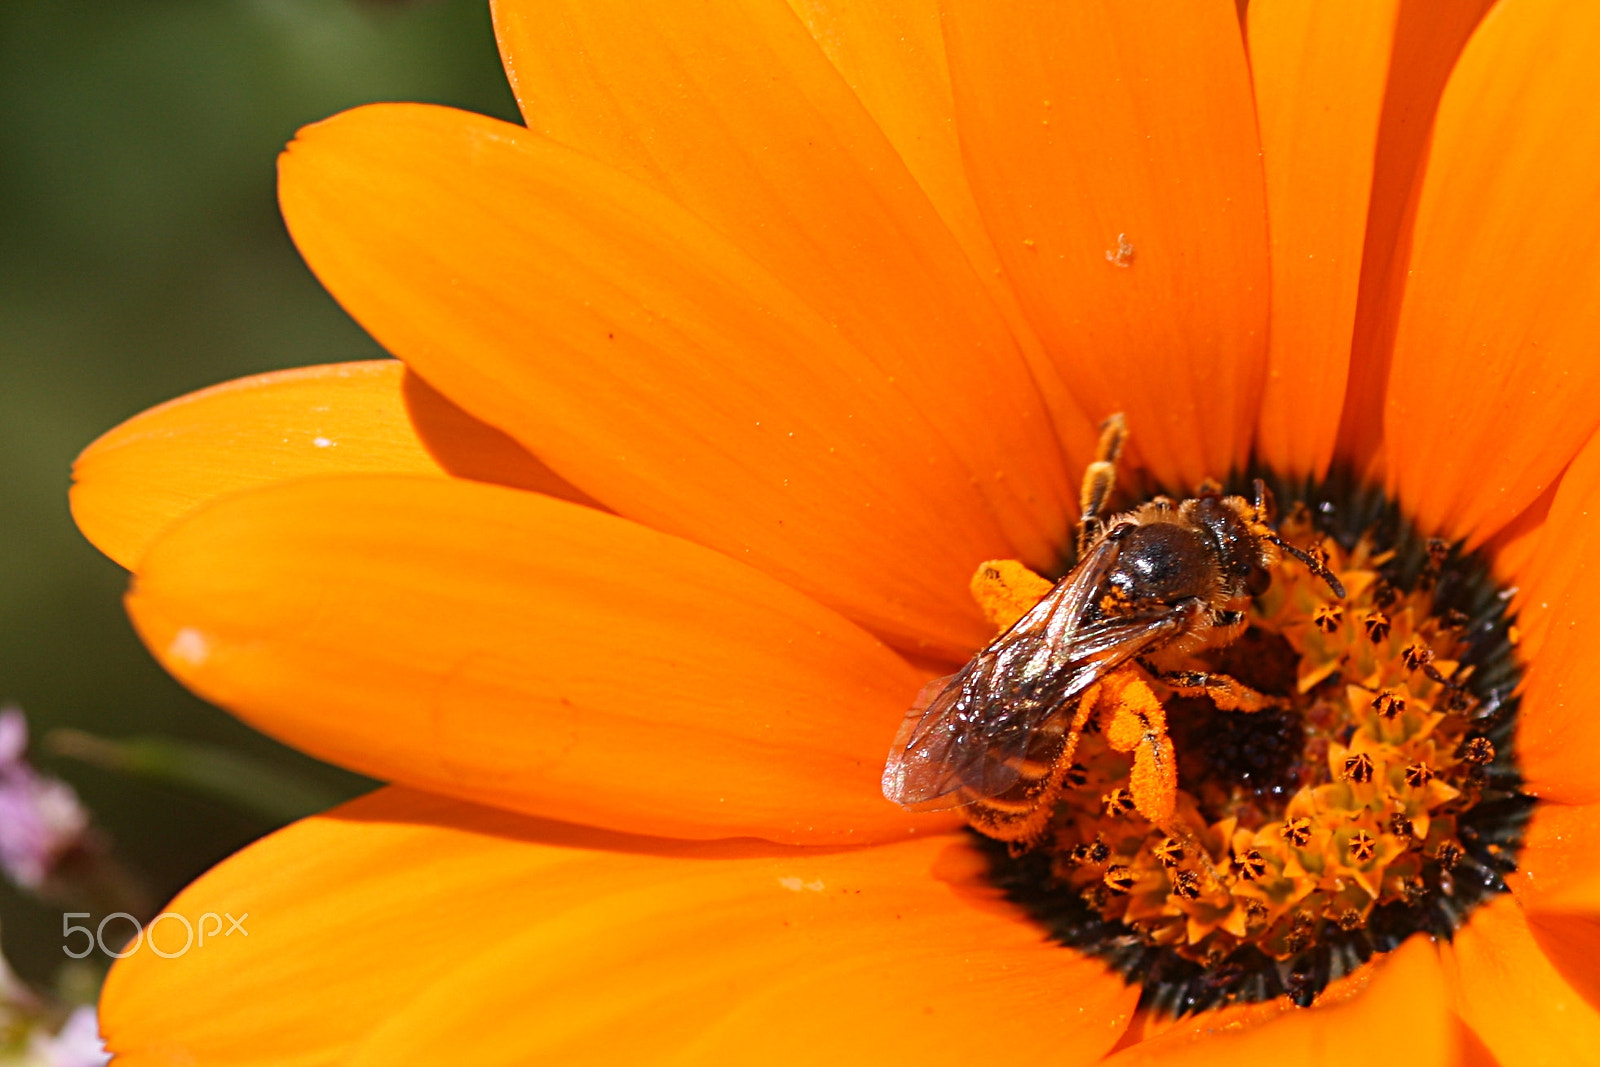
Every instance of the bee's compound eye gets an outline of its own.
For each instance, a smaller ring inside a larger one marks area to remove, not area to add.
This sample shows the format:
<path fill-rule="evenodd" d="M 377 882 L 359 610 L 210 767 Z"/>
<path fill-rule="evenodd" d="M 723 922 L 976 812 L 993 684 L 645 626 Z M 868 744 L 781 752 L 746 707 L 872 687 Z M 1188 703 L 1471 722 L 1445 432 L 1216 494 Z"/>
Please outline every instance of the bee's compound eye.
<path fill-rule="evenodd" d="M 1270 587 L 1272 580 L 1272 574 L 1268 569 L 1257 567 L 1252 567 L 1246 581 L 1246 589 L 1253 598 L 1265 593 Z"/>

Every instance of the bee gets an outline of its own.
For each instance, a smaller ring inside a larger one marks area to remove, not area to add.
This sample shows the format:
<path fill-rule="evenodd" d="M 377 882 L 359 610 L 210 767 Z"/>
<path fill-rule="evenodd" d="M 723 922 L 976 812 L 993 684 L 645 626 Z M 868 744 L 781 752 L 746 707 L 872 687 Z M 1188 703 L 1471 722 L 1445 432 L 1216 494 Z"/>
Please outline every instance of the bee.
<path fill-rule="evenodd" d="M 1098 712 L 1109 747 L 1135 756 L 1128 786 L 1138 813 L 1182 842 L 1194 838 L 1173 822 L 1177 759 L 1165 731 L 1164 709 L 1147 682 L 1152 677 L 1180 694 L 1206 694 L 1223 710 L 1256 711 L 1278 702 L 1224 674 L 1166 669 L 1190 654 L 1228 644 L 1244 633 L 1250 600 L 1266 591 L 1283 552 L 1302 562 L 1342 600 L 1345 592 L 1322 558 L 1281 540 L 1273 527 L 1273 501 L 1263 481 L 1255 480 L 1255 500 L 1225 495 L 1212 483 L 1180 502 L 1162 496 L 1107 521 L 1102 517 L 1115 484 L 1115 465 L 1128 435 L 1124 418 L 1115 414 L 1103 424 L 1097 455 L 1084 474 L 1080 503 L 1077 562 L 1059 582 L 960 670 L 925 686 L 900 727 L 881 781 L 885 798 L 913 810 L 959 809 L 976 830 L 1024 849 L 1043 832 L 1069 774 L 1079 738 Z"/>

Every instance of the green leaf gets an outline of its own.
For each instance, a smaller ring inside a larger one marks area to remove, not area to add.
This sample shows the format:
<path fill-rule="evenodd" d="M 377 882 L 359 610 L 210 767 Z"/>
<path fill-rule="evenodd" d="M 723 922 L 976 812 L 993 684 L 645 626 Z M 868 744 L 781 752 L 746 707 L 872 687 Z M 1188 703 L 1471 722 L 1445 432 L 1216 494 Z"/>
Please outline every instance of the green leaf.
<path fill-rule="evenodd" d="M 145 736 L 111 740 L 73 729 L 57 729 L 45 737 L 45 747 L 49 752 L 213 799 L 240 810 L 281 824 L 326 810 L 345 800 L 345 794 L 290 771 L 218 746 L 159 736 Z"/>

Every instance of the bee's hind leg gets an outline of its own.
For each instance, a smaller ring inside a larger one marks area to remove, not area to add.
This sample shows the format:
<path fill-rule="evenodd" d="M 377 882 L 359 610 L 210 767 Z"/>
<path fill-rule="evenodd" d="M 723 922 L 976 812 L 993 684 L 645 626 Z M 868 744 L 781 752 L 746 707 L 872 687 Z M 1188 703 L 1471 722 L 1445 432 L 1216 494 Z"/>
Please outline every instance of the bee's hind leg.
<path fill-rule="evenodd" d="M 1215 885 L 1222 885 L 1221 877 L 1199 839 L 1175 815 L 1178 779 L 1176 751 L 1167 735 L 1164 708 L 1147 683 L 1133 671 L 1124 671 L 1103 680 L 1101 702 L 1111 713 L 1104 730 L 1108 746 L 1117 751 L 1133 753 L 1134 761 L 1128 786 L 1138 813 L 1173 839 L 1184 851 L 1184 856 L 1193 856 Z"/>
<path fill-rule="evenodd" d="M 1167 735 L 1164 709 L 1147 683 L 1135 673 L 1126 670 L 1102 680 L 1101 706 L 1111 712 L 1109 720 L 1102 718 L 1107 743 L 1114 750 L 1133 754 L 1134 762 L 1130 777 L 1129 789 L 1139 814 L 1154 824 L 1163 826 L 1171 820 L 1176 803 L 1177 781 L 1176 753 Z"/>
<path fill-rule="evenodd" d="M 1141 660 L 1141 665 L 1155 678 L 1182 696 L 1207 696 L 1220 711 L 1254 712 L 1287 706 L 1284 699 L 1267 695 L 1226 674 L 1187 670 L 1169 671 L 1157 670 Z"/>
<path fill-rule="evenodd" d="M 1074 710 L 1072 718 L 1055 735 L 1054 751 L 1039 754 L 1049 760 L 1049 769 L 1042 776 L 1020 777 L 1013 787 L 998 795 L 980 796 L 962 791 L 967 803 L 963 813 L 968 823 L 986 836 L 1005 841 L 1013 859 L 1031 850 L 1046 834 L 1058 800 L 1067 783 L 1079 740 L 1086 725 L 1100 703 L 1101 685 L 1095 682 L 1086 690 Z M 1042 729 L 1036 737 L 1049 736 Z"/>
<path fill-rule="evenodd" d="M 970 591 L 982 611 L 1001 633 L 1007 630 L 1049 593 L 1055 584 L 1017 560 L 988 560 L 979 565 L 970 582 Z"/>

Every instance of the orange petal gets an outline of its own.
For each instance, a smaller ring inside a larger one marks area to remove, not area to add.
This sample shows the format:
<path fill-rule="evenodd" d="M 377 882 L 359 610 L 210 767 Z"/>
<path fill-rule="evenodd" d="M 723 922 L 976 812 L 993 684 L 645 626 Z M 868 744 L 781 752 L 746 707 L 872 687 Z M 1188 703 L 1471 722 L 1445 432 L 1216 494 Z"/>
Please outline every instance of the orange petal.
<path fill-rule="evenodd" d="M 839 204 L 863 244 L 884 240 L 875 280 L 854 279 L 850 296 L 798 290 L 777 276 L 672 202 L 628 177 L 514 126 L 445 109 L 396 105 L 361 109 L 304 131 L 281 162 L 283 207 L 298 246 L 326 284 L 376 337 L 473 414 L 507 431 L 568 478 L 622 514 L 743 558 L 906 644 L 962 658 L 989 636 L 965 589 L 975 563 L 1010 552 L 1048 568 L 1062 547 L 1074 496 L 1048 418 L 1009 337 L 976 321 L 972 293 L 957 297 L 933 259 L 904 263 L 904 236 L 876 235 L 854 205 Z M 812 263 L 836 281 L 838 270 Z"/>
<path fill-rule="evenodd" d="M 1522 853 L 1518 856 L 1516 872 L 1507 877 L 1507 882 L 1519 902 L 1527 909 L 1562 909 L 1587 904 L 1600 912 L 1600 896 L 1591 893 L 1600 881 L 1600 805 L 1574 805 L 1546 801 L 1535 808 L 1524 836 Z"/>
<path fill-rule="evenodd" d="M 1127 412 L 1134 447 L 1160 481 L 1177 489 L 1240 466 L 1249 454 L 1264 376 L 1268 293 L 1266 213 L 1250 81 L 1234 5 L 1223 0 L 1167 5 L 949 0 L 945 26 L 959 128 L 974 193 L 1023 305 L 1076 396 L 1091 413 Z"/>
<path fill-rule="evenodd" d="M 1535 942 L 1553 967 L 1565 982 L 1594 1009 L 1600 1009 L 1600 912 L 1591 896 L 1585 914 L 1541 912 L 1530 913 L 1527 917 L 1529 929 Z M 1600 1054 L 1600 1049 L 1592 1049 L 1591 1054 Z"/>
<path fill-rule="evenodd" d="M 1540 657 L 1528 667 L 1517 733 L 1517 754 L 1527 782 L 1526 790 L 1544 800 L 1570 804 L 1589 804 L 1600 800 L 1600 728 L 1593 702 L 1595 666 L 1600 660 L 1600 627 L 1577 614 L 1581 607 L 1569 602 L 1553 615 L 1561 628 L 1544 643 Z"/>
<path fill-rule="evenodd" d="M 1434 117 L 1445 82 L 1468 38 L 1494 0 L 1401 0 L 1396 21 L 1374 163 L 1344 416 L 1341 426 L 1339 452 L 1361 473 L 1376 464 L 1381 478 L 1383 418 L 1395 324 L 1403 291 L 1418 189 Z"/>
<path fill-rule="evenodd" d="M 1548 486 L 1531 504 L 1482 545 L 1481 550 L 1490 561 L 1492 579 L 1504 588 L 1522 588 L 1521 584 L 1529 574 L 1531 565 L 1539 553 L 1548 515 L 1561 482 L 1557 481 Z M 1520 610 L 1520 599 L 1513 599 L 1514 610 Z M 1525 624 L 1521 632 L 1526 635 Z"/>
<path fill-rule="evenodd" d="M 959 244 L 1023 350 L 1058 421 L 1070 424 L 1085 421 L 1026 317 L 1005 274 L 968 183 L 955 126 L 954 103 L 944 45 L 939 0 L 896 0 L 866 4 L 825 0 L 787 0 L 812 37 L 884 133 Z M 510 55 L 527 46 L 515 32 L 525 29 L 526 23 L 507 20 L 505 40 Z"/>
<path fill-rule="evenodd" d="M 1600 1048 L 1600 1011 L 1564 978 L 1538 944 L 1520 905 L 1513 898 L 1501 897 L 1478 908 L 1450 942 L 1439 947 L 1454 1008 L 1504 1067 L 1563 1066 L 1594 1062 L 1595 1050 Z"/>
<path fill-rule="evenodd" d="M 1600 111 L 1600 64 L 1600 6 L 1569 0 L 1506 0 L 1480 25 L 1452 74 L 1441 102 L 1418 206 L 1406 291 L 1398 325 L 1385 419 L 1391 483 L 1426 528 L 1482 542 L 1540 495 L 1600 424 L 1600 362 L 1593 353 L 1600 330 L 1600 225 Z"/>
<path fill-rule="evenodd" d="M 557 475 L 507 435 L 474 418 L 409 370 L 400 384 L 406 413 L 419 440 L 439 467 L 452 476 L 538 492 L 597 508 L 605 507 Z"/>
<path fill-rule="evenodd" d="M 1541 922 L 1547 917 L 1558 916 L 1596 921 L 1600 914 L 1600 863 L 1595 862 L 1592 852 L 1571 864 L 1566 876 L 1555 883 L 1554 891 L 1531 895 L 1513 887 L 1525 907 Z M 1573 809 L 1585 812 L 1590 820 L 1600 816 L 1600 811 L 1594 806 Z M 1585 829 L 1579 836 L 1586 839 L 1585 844 L 1592 846 L 1600 843 L 1593 840 L 1597 835 Z M 1585 988 L 1600 989 L 1600 980 L 1594 980 Z M 1590 954 L 1589 960 L 1600 960 L 1600 955 Z"/>
<path fill-rule="evenodd" d="M 937 0 L 898 0 L 869 4 L 840 3 L 836 0 L 788 0 L 788 6 L 885 136 L 978 269 L 978 277 L 997 295 L 1015 299 L 996 272 L 998 261 L 967 184 L 954 123 L 954 109 Z M 539 39 L 529 6 L 514 16 L 503 1 L 497 5 L 498 27 L 511 69 L 518 70 L 520 56 L 550 47 Z M 561 103 L 539 97 L 540 91 L 530 85 L 527 108 L 534 116 Z M 591 143 L 597 131 L 588 128 L 568 132 L 577 144 Z M 826 75 L 812 63 L 802 64 L 809 77 L 820 80 Z M 770 16 L 774 24 L 785 20 L 774 11 Z M 790 101 L 773 101 L 774 106 L 793 105 Z"/>
<path fill-rule="evenodd" d="M 596 4 L 588 0 L 501 0 L 493 5 L 497 33 L 509 78 L 529 127 L 654 184 L 720 231 L 848 333 L 882 331 L 906 346 L 891 353 L 918 353 L 907 365 L 914 375 L 941 374 L 952 333 L 970 333 L 986 351 L 960 354 L 958 360 L 1012 356 L 1019 344 L 1071 455 L 1083 463 L 1093 448 L 1091 424 L 1061 383 L 1008 290 L 958 164 L 948 79 L 933 0 L 837 5 L 821 0 L 704 0 L 694 5 L 662 0 Z M 1021 341 L 1001 336 L 994 305 Z M 1017 388 L 1013 366 L 1004 376 Z"/>
<path fill-rule="evenodd" d="M 306 480 L 231 497 L 193 516 L 153 544 L 127 600 L 142 637 L 169 670 L 197 692 L 296 747 L 368 774 L 516 810 L 640 832 L 706 837 L 750 834 L 791 841 L 882 839 L 920 824 L 880 797 L 879 778 L 896 726 L 924 679 L 854 624 L 740 562 L 612 515 L 534 494 L 464 481 L 365 476 Z"/>
<path fill-rule="evenodd" d="M 1453 1067 L 1502 1067 L 1483 1043 L 1470 1028 L 1452 1013 L 1451 1018 L 1459 1053 Z"/>
<path fill-rule="evenodd" d="M 1535 554 L 1519 577 L 1519 623 L 1525 632 L 1519 647 L 1527 663 L 1518 731 L 1518 753 L 1531 789 L 1543 798 L 1569 803 L 1588 803 L 1600 800 L 1600 716 L 1594 715 L 1593 680 L 1600 667 L 1600 622 L 1593 607 L 1600 594 L 1600 532 L 1593 519 L 1600 506 L 1600 442 L 1599 438 L 1585 447 L 1561 480 L 1544 523 Z"/>
<path fill-rule="evenodd" d="M 1382 1062 L 1418 1067 L 1453 1064 L 1454 1042 L 1437 952 L 1431 939 L 1419 934 L 1362 972 L 1362 980 L 1339 989 L 1336 996 L 1325 995 L 1310 1009 L 1295 1009 L 1285 999 L 1262 1005 L 1225 1009 L 1176 1024 L 1159 1036 L 1127 1048 L 1106 1061 L 1108 1066 L 1213 1067 L 1218 1064 L 1270 1064 L 1279 1067 L 1335 1067 L 1352 1062 L 1352 1049 L 1381 1050 Z"/>
<path fill-rule="evenodd" d="M 436 435 L 420 435 L 408 417 L 409 397 L 402 398 L 403 365 L 388 360 L 301 368 L 240 379 L 184 396 L 136 416 L 98 438 L 76 460 L 70 501 L 74 518 L 86 537 L 116 562 L 132 570 L 151 541 L 177 520 L 212 499 L 257 486 L 320 474 L 377 472 L 442 475 L 447 472 L 430 452 L 435 436 L 446 446 L 470 446 L 482 457 L 468 477 L 514 484 L 576 499 L 582 496 L 523 450 L 503 438 L 499 449 L 486 448 L 495 432 L 457 412 L 455 421 Z M 441 411 L 442 397 L 427 404 L 429 411 Z"/>
<path fill-rule="evenodd" d="M 1589 440 L 1551 490 L 1545 492 L 1550 497 L 1537 540 L 1531 545 L 1522 564 L 1511 574 L 1511 582 L 1518 591 L 1514 602 L 1522 635 L 1522 651 L 1532 662 L 1546 669 L 1555 665 L 1542 662 L 1544 641 L 1559 612 L 1564 629 L 1571 623 L 1582 623 L 1579 612 L 1585 598 L 1600 595 L 1600 568 L 1593 567 L 1591 561 L 1600 548 L 1600 532 L 1595 529 L 1594 515 L 1600 511 L 1600 435 Z M 1563 672 L 1584 668 L 1574 663 L 1561 666 Z"/>
<path fill-rule="evenodd" d="M 120 1067 L 188 1062 L 227 1067 L 334 1063 L 354 1065 L 695 1062 L 985 1062 L 999 1044 L 1006 1055 L 1070 1066 L 1092 1064 L 1116 1040 L 1138 994 L 1100 965 L 1043 940 L 1034 928 L 968 883 L 969 849 L 958 837 L 831 854 L 734 842 L 700 845 L 606 834 L 512 817 L 393 788 L 282 831 L 227 861 L 180 895 L 167 909 L 196 923 L 207 913 L 248 914 L 248 936 L 216 937 L 172 960 L 143 950 L 116 964 L 102 999 L 102 1020 Z M 176 919 L 159 927 L 157 945 L 170 953 L 183 941 Z"/>
<path fill-rule="evenodd" d="M 1332 460 L 1344 400 L 1378 130 L 1399 0 L 1349 4 L 1316 4 L 1303 0 L 1258 0 L 1248 9 L 1248 45 L 1260 131 L 1271 248 L 1271 323 L 1267 377 L 1258 431 L 1257 456 L 1281 472 L 1321 478 Z"/>

